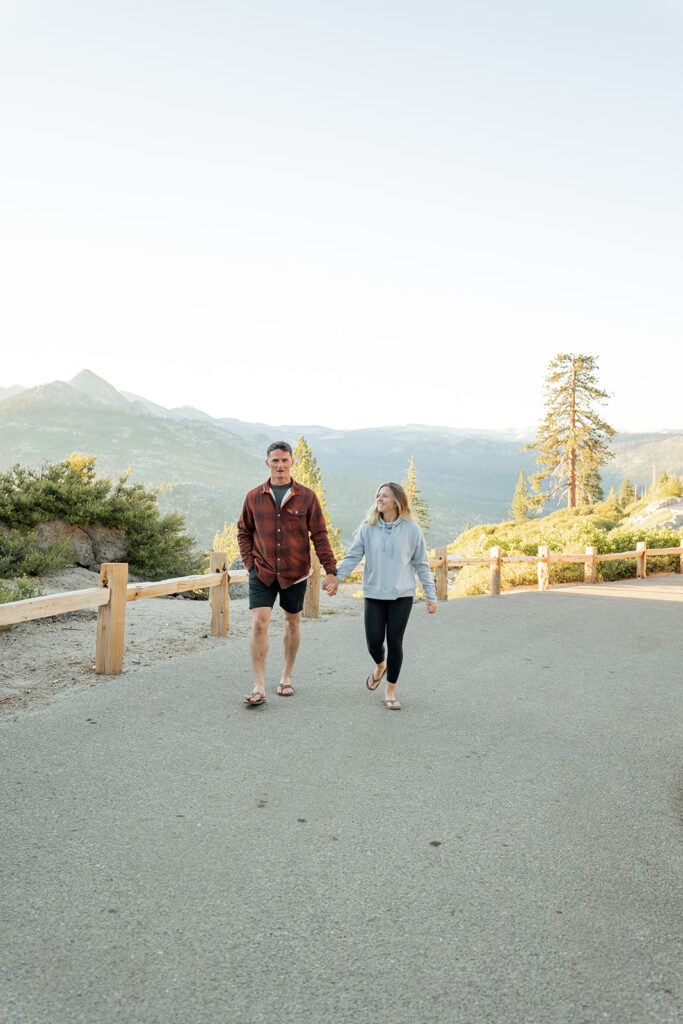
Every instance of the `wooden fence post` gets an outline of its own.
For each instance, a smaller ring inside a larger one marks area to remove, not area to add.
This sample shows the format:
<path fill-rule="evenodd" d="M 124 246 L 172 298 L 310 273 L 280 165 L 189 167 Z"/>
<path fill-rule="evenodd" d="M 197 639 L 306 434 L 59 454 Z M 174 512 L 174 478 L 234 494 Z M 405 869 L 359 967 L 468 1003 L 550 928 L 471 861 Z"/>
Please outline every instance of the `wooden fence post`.
<path fill-rule="evenodd" d="M 647 563 L 646 551 L 647 545 L 645 541 L 641 541 L 636 544 L 637 557 L 636 576 L 637 579 L 643 579 L 646 577 Z"/>
<path fill-rule="evenodd" d="M 539 591 L 546 591 L 550 589 L 549 572 L 550 568 L 549 557 L 549 545 L 538 545 L 538 587 Z"/>
<path fill-rule="evenodd" d="M 229 593 L 228 589 L 229 577 L 225 552 L 212 551 L 210 555 L 210 573 L 221 572 L 225 573 L 225 580 L 220 584 L 209 589 L 209 601 L 211 609 L 211 621 L 210 636 L 227 636 L 229 629 Z"/>
<path fill-rule="evenodd" d="M 448 596 L 448 554 L 446 546 L 435 549 L 435 557 L 442 560 L 442 565 L 435 567 L 435 582 L 437 601 L 446 601 Z"/>
<path fill-rule="evenodd" d="M 304 601 L 303 612 L 303 617 L 310 618 L 319 618 L 319 611 L 321 580 L 321 569 L 320 562 L 314 549 L 312 547 L 311 554 L 312 572 L 308 579 Z"/>
<path fill-rule="evenodd" d="M 490 567 L 490 583 L 489 590 L 490 596 L 496 596 L 500 595 L 501 589 L 501 562 L 502 550 L 500 546 L 495 546 L 490 549 L 490 556 L 492 560 Z"/>
<path fill-rule="evenodd" d="M 590 556 L 590 560 L 586 560 L 584 564 L 584 582 L 593 584 L 597 582 L 597 547 L 593 546 L 586 546 L 585 553 Z"/>
<path fill-rule="evenodd" d="M 98 617 L 96 651 L 96 674 L 118 674 L 122 672 L 125 629 L 125 616 L 127 599 L 128 563 L 105 563 L 101 566 L 99 587 L 108 587 L 111 595 L 109 602 L 98 609 Z"/>

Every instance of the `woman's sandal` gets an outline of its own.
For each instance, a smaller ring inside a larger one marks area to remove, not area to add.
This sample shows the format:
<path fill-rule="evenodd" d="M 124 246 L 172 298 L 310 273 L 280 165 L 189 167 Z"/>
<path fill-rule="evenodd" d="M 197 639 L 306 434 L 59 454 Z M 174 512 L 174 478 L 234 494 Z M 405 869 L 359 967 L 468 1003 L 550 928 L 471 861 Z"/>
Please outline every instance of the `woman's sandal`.
<path fill-rule="evenodd" d="M 291 697 L 294 693 L 294 686 L 290 683 L 286 683 L 280 682 L 277 687 L 277 695 L 285 697 Z M 290 692 L 283 692 L 288 691 Z"/>
<path fill-rule="evenodd" d="M 366 680 L 366 687 L 371 691 L 376 690 L 383 678 L 386 673 L 386 666 L 380 677 L 376 679 L 374 671 Z"/>
<path fill-rule="evenodd" d="M 256 706 L 266 702 L 265 694 L 255 689 L 249 694 L 244 696 L 244 701 L 247 705 Z"/>
<path fill-rule="evenodd" d="M 384 700 L 386 707 L 390 710 L 400 710 L 401 706 L 400 702 L 394 698 L 386 698 L 386 696 Z"/>

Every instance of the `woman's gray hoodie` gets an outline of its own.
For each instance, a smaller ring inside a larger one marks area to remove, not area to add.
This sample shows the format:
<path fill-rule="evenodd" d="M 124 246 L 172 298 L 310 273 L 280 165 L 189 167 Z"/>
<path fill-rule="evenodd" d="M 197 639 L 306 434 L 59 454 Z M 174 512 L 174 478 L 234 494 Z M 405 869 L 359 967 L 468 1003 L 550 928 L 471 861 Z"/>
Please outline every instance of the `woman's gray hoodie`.
<path fill-rule="evenodd" d="M 400 516 L 396 521 L 386 522 L 380 517 L 375 525 L 363 523 L 357 533 L 350 549 L 337 568 L 338 580 L 343 581 L 365 556 L 363 579 L 363 597 L 384 600 L 392 600 L 415 595 L 415 572 L 419 578 L 428 601 L 437 602 L 434 582 L 431 572 L 423 533 L 418 523 Z"/>

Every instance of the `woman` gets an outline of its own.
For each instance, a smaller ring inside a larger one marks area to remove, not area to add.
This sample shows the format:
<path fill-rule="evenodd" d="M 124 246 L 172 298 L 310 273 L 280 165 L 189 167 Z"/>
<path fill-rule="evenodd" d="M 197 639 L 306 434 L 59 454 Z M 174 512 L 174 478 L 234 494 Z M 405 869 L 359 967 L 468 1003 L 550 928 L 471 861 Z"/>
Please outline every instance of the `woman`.
<path fill-rule="evenodd" d="M 403 659 L 403 637 L 413 605 L 416 572 L 425 592 L 428 613 L 433 614 L 437 608 L 435 587 L 431 573 L 423 534 L 411 511 L 407 494 L 400 484 L 389 482 L 378 487 L 375 502 L 358 530 L 351 548 L 337 568 L 337 578 L 341 583 L 352 571 L 365 555 L 363 580 L 364 616 L 367 647 L 377 667 L 366 680 L 367 689 L 375 690 L 386 673 L 385 705 L 390 710 L 399 710 L 401 705 L 394 695 Z"/>

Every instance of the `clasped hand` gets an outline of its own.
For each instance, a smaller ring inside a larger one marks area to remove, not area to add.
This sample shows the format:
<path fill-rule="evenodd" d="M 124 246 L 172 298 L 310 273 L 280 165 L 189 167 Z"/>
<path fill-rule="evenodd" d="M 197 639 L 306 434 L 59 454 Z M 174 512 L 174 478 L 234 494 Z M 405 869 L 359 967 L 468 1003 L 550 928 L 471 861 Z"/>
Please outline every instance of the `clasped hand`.
<path fill-rule="evenodd" d="M 339 584 L 338 577 L 332 574 L 328 574 L 322 582 L 322 589 L 326 591 L 331 596 L 336 595 Z"/>

